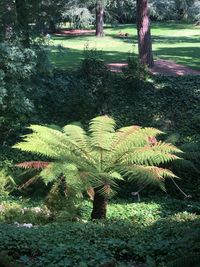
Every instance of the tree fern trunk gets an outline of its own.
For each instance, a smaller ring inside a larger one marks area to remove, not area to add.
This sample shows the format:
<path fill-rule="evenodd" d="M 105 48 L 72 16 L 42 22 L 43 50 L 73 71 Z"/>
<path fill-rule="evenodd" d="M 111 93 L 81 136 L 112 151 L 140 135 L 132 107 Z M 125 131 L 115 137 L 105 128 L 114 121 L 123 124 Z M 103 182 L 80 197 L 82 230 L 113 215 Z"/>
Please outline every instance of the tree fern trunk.
<path fill-rule="evenodd" d="M 94 189 L 94 193 L 93 208 L 91 216 L 91 219 L 104 219 L 106 218 L 107 206 L 108 201 L 106 197 L 99 193 L 99 190 L 103 189 L 100 187 Z"/>

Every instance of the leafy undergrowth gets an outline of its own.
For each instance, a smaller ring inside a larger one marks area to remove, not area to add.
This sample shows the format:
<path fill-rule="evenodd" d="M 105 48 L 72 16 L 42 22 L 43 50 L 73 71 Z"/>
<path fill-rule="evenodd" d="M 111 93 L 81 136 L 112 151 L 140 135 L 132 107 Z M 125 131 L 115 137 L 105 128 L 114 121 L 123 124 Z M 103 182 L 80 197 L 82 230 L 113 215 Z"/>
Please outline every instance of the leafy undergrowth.
<path fill-rule="evenodd" d="M 169 199 L 160 198 L 152 201 L 146 200 L 140 203 L 131 203 L 131 201 L 119 201 L 115 203 L 109 203 L 108 220 L 99 222 L 90 222 L 89 215 L 91 211 L 91 204 L 87 201 L 83 203 L 82 212 L 82 217 L 73 222 L 71 221 L 50 223 L 43 225 L 36 225 L 31 228 L 20 227 L 11 223 L 0 223 L 0 250 L 14 261 L 20 266 L 32 266 L 36 267 L 49 266 L 78 266 L 82 267 L 86 266 L 90 267 L 97 266 L 136 266 L 133 262 L 140 262 L 146 266 L 152 267 L 157 266 L 167 266 L 168 262 L 179 257 L 184 254 L 200 252 L 200 248 L 199 243 L 192 238 L 194 230 L 200 228 L 200 207 L 198 203 Z M 38 220 L 28 221 L 32 217 L 24 218 L 23 222 L 36 224 Z M 29 206 L 33 210 L 33 205 L 25 203 L 21 207 Z"/>

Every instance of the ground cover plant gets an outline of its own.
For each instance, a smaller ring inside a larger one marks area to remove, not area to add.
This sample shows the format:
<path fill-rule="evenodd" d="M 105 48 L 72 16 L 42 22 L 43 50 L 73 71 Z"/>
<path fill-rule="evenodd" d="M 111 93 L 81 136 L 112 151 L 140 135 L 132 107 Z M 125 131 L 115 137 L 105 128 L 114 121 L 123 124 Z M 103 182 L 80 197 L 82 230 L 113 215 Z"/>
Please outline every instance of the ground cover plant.
<path fill-rule="evenodd" d="M 114 28 L 105 28 L 105 37 L 97 39 L 94 35 L 94 33 L 87 34 L 82 36 L 62 35 L 52 35 L 51 43 L 52 47 L 51 58 L 53 62 L 57 66 L 65 69 L 70 68 L 77 67 L 83 56 L 82 52 L 87 42 L 91 48 L 97 48 L 98 50 L 102 50 L 102 57 L 107 63 L 118 62 L 126 62 L 129 55 L 133 50 L 137 54 L 137 33 L 135 25 L 130 24 L 128 25 L 120 25 Z M 192 24 L 178 22 L 164 23 L 152 22 L 152 32 L 153 50 L 155 59 L 173 60 L 173 61 L 198 70 L 200 67 L 198 57 L 199 59 L 199 44 L 200 42 L 199 27 Z M 120 37 L 120 32 L 129 34 L 128 36 Z"/>
<path fill-rule="evenodd" d="M 200 208 L 197 203 L 167 199 L 163 197 L 156 200 L 143 199 L 141 203 L 133 203 L 133 200 L 117 201 L 117 203 L 110 203 L 108 211 L 108 220 L 97 223 L 93 223 L 87 220 L 90 218 L 91 203 L 85 202 L 82 211 L 82 219 L 77 222 L 52 223 L 44 226 L 35 226 L 31 228 L 19 227 L 16 225 L 0 224 L 0 230 L 1 236 L 0 243 L 0 247 L 4 254 L 12 257 L 13 261 L 18 262 L 19 266 L 84 266 L 132 266 L 135 262 L 146 264 L 140 266 L 168 266 L 169 262 L 180 257 L 186 253 L 199 253 L 198 241 L 193 240 L 193 234 L 199 226 L 200 222 L 199 212 Z"/>

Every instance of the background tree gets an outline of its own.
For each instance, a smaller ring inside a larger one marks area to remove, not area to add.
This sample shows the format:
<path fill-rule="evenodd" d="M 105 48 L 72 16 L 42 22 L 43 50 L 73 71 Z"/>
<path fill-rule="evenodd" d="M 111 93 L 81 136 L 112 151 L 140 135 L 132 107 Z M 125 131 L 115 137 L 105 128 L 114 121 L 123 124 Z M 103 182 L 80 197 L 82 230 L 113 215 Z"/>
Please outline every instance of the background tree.
<path fill-rule="evenodd" d="M 97 0 L 96 5 L 96 36 L 98 37 L 102 37 L 104 34 L 104 0 Z"/>
<path fill-rule="evenodd" d="M 29 28 L 29 22 L 28 20 L 29 16 L 29 12 L 30 8 L 31 7 L 27 6 L 27 1 L 23 0 L 15 0 L 16 9 L 17 25 L 18 30 L 22 45 L 27 48 L 28 47 L 30 47 L 30 43 Z"/>
<path fill-rule="evenodd" d="M 137 24 L 138 38 L 138 42 L 139 56 L 141 63 L 150 66 L 148 67 L 152 67 L 154 64 L 152 50 L 152 42 L 151 37 L 150 24 L 148 8 L 148 0 L 137 0 Z"/>
<path fill-rule="evenodd" d="M 0 40 L 5 40 L 9 41 L 10 40 L 14 37 L 15 33 L 16 20 L 15 3 L 11 0 L 3 0 L 1 1 L 0 2 Z"/>

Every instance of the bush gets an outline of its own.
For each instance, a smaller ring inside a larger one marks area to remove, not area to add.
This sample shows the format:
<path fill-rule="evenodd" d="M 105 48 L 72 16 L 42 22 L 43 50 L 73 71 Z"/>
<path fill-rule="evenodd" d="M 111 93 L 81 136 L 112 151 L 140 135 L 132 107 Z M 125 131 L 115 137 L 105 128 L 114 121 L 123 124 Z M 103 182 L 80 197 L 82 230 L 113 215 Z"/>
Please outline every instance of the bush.
<path fill-rule="evenodd" d="M 45 62 L 45 59 L 47 56 L 43 48 L 38 46 L 33 48 L 23 48 L 19 43 L 13 44 L 5 42 L 0 44 L 0 115 L 0 124 L 1 128 L 0 135 L 0 144 L 9 144 L 10 139 L 14 137 L 16 131 L 22 131 L 24 125 L 33 117 L 35 112 L 35 108 L 32 96 L 34 91 L 33 87 L 33 76 L 41 75 L 44 71 L 41 66 L 41 54 L 43 61 L 43 67 L 46 69 L 47 66 L 44 67 L 44 61 L 47 65 L 47 59 Z"/>

